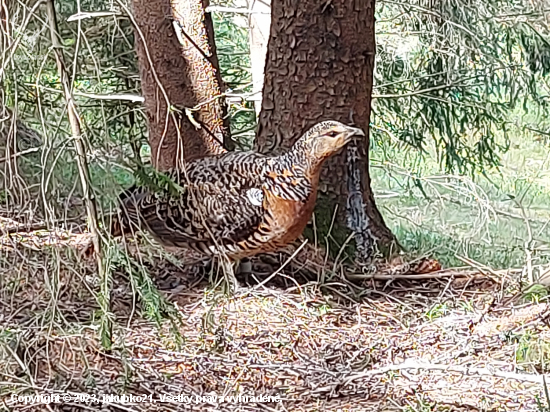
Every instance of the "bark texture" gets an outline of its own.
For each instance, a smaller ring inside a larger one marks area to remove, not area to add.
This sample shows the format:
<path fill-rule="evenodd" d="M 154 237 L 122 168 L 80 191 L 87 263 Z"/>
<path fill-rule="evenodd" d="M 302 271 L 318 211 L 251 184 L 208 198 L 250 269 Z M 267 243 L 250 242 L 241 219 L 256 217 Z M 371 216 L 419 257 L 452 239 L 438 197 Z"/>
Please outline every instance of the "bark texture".
<path fill-rule="evenodd" d="M 319 2 L 315 0 L 273 0 L 272 5 L 272 21 L 266 61 L 263 97 L 256 146 L 259 151 L 277 153 L 291 146 L 307 128 L 322 120 L 335 120 L 361 127 L 367 135 L 365 139 L 349 146 L 339 155 L 327 162 L 322 172 L 316 216 L 317 227 L 324 223 L 330 224 L 332 211 L 337 204 L 341 223 L 346 222 L 348 228 L 354 231 L 358 253 L 367 258 L 370 252 L 369 238 L 377 240 L 379 245 L 386 246 L 395 243 L 395 238 L 386 225 L 375 204 L 370 184 L 368 157 L 369 140 L 368 136 L 375 51 L 374 12 L 375 0 L 332 0 Z"/>
<path fill-rule="evenodd" d="M 224 122 L 225 109 L 218 97 L 221 93 L 218 63 L 214 47 L 212 22 L 203 10 L 208 4 L 208 0 L 133 0 L 133 11 L 137 26 L 135 42 L 138 56 L 145 107 L 149 123 L 149 139 L 152 161 L 157 169 L 163 170 L 180 165 L 183 160 L 224 152 L 228 139 L 227 126 Z M 181 113 L 171 110 L 171 106 L 181 110 Z M 184 108 L 195 109 L 186 112 Z"/>

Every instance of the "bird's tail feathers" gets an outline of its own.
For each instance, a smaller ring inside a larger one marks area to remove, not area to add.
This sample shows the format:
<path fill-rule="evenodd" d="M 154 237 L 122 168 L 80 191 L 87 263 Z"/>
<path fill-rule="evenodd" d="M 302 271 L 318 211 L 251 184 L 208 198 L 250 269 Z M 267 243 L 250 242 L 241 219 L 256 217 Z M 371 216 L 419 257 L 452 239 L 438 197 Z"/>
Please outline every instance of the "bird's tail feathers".
<path fill-rule="evenodd" d="M 137 206 L 136 205 L 138 200 L 142 198 L 144 195 L 136 185 L 126 190 L 119 195 L 119 202 L 118 211 L 110 216 L 110 226 L 109 231 L 111 235 L 115 237 L 129 234 L 133 234 L 138 226 Z"/>

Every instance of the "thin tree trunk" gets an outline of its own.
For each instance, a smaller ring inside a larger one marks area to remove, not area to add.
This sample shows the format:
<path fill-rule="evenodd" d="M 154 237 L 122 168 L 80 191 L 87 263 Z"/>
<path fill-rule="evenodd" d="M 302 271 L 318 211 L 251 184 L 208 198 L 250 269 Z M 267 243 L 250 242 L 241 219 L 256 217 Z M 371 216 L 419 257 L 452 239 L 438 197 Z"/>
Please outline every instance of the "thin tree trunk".
<path fill-rule="evenodd" d="M 320 121 L 332 119 L 360 127 L 366 132 L 367 137 L 356 145 L 350 145 L 343 153 L 330 160 L 322 172 L 319 198 L 316 210 L 316 226 L 326 233 L 330 224 L 334 208 L 338 206 L 340 222 L 330 233 L 342 240 L 347 237 L 346 232 L 350 229 L 354 232 L 358 253 L 366 258 L 371 252 L 369 239 L 376 239 L 379 245 L 386 246 L 395 243 L 395 238 L 386 225 L 375 204 L 370 184 L 368 151 L 369 145 L 368 135 L 375 51 L 374 18 L 375 0 L 360 0 L 356 1 L 336 0 L 319 2 L 314 0 L 273 0 L 271 29 L 266 62 L 262 106 L 256 143 L 257 149 L 263 152 L 279 152 L 291 146 L 305 130 Z"/>
<path fill-rule="evenodd" d="M 208 0 L 133 0 L 133 13 L 137 27 L 136 32 L 136 43 L 145 107 L 149 123 L 149 140 L 153 164 L 160 170 L 165 170 L 176 166 L 186 159 L 224 152 L 228 141 L 227 125 L 224 121 L 225 110 L 219 97 L 221 93 L 218 63 L 214 48 L 212 23 L 209 17 L 205 14 L 204 9 L 208 4 Z"/>
<path fill-rule="evenodd" d="M 256 116 L 259 116 L 261 109 L 261 94 L 264 78 L 265 61 L 270 28 L 270 8 L 271 0 L 248 0 L 248 8 L 253 12 L 249 16 L 250 40 L 250 53 L 252 77 L 253 84 L 252 91 L 254 94 L 254 103 L 256 112 Z"/>
<path fill-rule="evenodd" d="M 47 0 L 47 12 L 52 44 L 67 106 L 67 111 L 72 134 L 72 138 L 76 149 L 76 157 L 82 189 L 82 192 L 87 212 L 88 222 L 88 228 L 92 236 L 95 257 L 97 262 L 98 272 L 102 287 L 101 288 L 103 299 L 99 302 L 104 312 L 103 318 L 104 322 L 102 343 L 106 349 L 111 349 L 112 327 L 108 314 L 108 305 L 106 296 L 109 296 L 109 290 L 107 274 L 103 265 L 101 243 L 98 220 L 96 200 L 90 185 L 90 175 L 87 160 L 86 151 L 82 135 L 79 116 L 78 116 L 62 51 L 63 48 L 58 33 L 55 9 L 53 0 Z"/>

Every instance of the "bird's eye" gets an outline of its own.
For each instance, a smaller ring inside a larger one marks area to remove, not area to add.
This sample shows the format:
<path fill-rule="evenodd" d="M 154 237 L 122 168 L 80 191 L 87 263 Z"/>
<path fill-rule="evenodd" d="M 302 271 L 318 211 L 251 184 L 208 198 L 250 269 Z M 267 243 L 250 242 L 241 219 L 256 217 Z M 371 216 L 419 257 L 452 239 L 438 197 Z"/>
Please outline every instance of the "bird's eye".
<path fill-rule="evenodd" d="M 333 131 L 332 131 L 328 133 L 328 136 L 333 138 L 337 136 L 337 132 Z"/>

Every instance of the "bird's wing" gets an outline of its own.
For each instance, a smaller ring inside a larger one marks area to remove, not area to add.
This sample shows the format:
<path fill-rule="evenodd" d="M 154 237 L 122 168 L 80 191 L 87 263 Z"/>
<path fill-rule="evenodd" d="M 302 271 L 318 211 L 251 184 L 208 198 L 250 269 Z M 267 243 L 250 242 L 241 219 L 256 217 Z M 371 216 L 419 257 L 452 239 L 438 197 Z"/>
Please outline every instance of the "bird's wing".
<path fill-rule="evenodd" d="M 183 172 L 173 176 L 178 184 L 186 189 L 179 198 L 172 198 L 167 194 L 154 194 L 142 189 L 135 189 L 122 200 L 127 218 L 132 222 L 139 222 L 140 226 L 146 228 L 162 243 L 177 246 L 190 243 L 209 242 L 236 243 L 249 237 L 259 226 L 264 213 L 262 188 L 265 172 L 265 156 L 256 153 L 236 152 L 214 157 L 199 159 L 188 164 Z"/>

